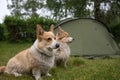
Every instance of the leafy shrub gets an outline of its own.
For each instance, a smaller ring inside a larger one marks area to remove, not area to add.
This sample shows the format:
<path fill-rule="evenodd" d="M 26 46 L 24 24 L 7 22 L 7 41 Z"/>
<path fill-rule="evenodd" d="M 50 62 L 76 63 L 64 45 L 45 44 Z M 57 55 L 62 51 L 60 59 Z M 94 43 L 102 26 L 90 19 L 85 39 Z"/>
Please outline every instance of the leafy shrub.
<path fill-rule="evenodd" d="M 51 24 L 55 24 L 55 23 L 52 19 L 48 19 L 43 17 L 38 18 L 40 17 L 36 18 L 37 17 L 30 17 L 32 18 L 28 18 L 26 21 L 26 28 L 27 26 L 26 32 L 28 36 L 28 38 L 26 39 L 33 41 L 35 40 L 36 36 L 36 24 L 40 24 L 42 27 L 43 28 L 46 30 L 48 30 L 50 25 Z"/>
<path fill-rule="evenodd" d="M 3 41 L 5 37 L 4 34 L 4 29 L 1 23 L 0 26 L 0 42 L 2 39 Z"/>
<path fill-rule="evenodd" d="M 42 17 L 33 17 L 26 19 L 22 19 L 18 17 L 10 16 L 6 16 L 4 22 L 7 27 L 7 28 L 9 32 L 9 38 L 8 39 L 13 42 L 30 41 L 28 42 L 30 42 L 35 40 L 36 34 L 35 29 L 36 31 L 36 24 L 40 24 L 45 30 L 48 30 L 51 23 L 52 25 L 52 23 L 55 24 L 55 23 L 56 22 L 51 19 L 46 18 Z"/>
<path fill-rule="evenodd" d="M 9 34 L 8 40 L 9 39 L 11 41 L 20 41 L 18 40 L 23 39 L 23 34 L 26 29 L 26 25 L 24 20 L 19 18 L 19 17 L 10 16 L 6 16 L 4 22 L 7 27 Z"/>

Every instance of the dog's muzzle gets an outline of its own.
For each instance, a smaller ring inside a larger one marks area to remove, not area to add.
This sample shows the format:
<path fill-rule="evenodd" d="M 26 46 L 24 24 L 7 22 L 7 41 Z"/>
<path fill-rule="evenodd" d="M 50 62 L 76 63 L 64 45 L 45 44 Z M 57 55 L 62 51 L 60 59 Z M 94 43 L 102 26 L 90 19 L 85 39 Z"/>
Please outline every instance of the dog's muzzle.
<path fill-rule="evenodd" d="M 53 49 L 55 49 L 59 48 L 60 44 L 56 43 L 54 48 L 49 47 L 47 48 L 49 51 L 53 51 Z"/>

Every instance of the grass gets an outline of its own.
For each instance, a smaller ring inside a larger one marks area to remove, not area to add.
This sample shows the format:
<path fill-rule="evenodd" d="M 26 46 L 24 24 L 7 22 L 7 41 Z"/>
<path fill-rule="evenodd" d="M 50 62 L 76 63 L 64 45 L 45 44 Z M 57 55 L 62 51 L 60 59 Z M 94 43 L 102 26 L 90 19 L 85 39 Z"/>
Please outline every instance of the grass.
<path fill-rule="evenodd" d="M 50 77 L 46 77 L 44 76 L 43 75 L 42 80 L 120 80 L 120 57 L 114 58 L 98 59 L 94 60 L 90 60 L 80 57 L 70 57 L 69 62 L 68 60 L 67 68 L 65 68 L 57 67 L 50 70 L 50 73 L 54 76 Z M 30 47 L 31 43 L 15 43 L 17 44 L 13 43 L 9 43 L 4 41 L 2 42 L 0 42 L 0 66 L 5 65 L 6 65 L 7 61 L 17 53 L 22 50 L 27 48 Z M 5 74 L 4 72 L 4 74 L 0 74 L 0 80 L 34 80 L 34 79 L 31 75 L 27 75 L 27 74 L 20 77 L 14 77 L 14 75 Z"/>

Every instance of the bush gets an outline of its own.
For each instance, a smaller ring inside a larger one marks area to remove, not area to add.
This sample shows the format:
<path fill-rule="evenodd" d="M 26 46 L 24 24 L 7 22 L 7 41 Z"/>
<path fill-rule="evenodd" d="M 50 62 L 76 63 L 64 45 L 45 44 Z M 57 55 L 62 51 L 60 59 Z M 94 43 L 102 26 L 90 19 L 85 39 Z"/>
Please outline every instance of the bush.
<path fill-rule="evenodd" d="M 1 23 L 0 26 L 0 41 L 5 39 L 4 33 L 4 29 Z"/>
<path fill-rule="evenodd" d="M 18 41 L 23 38 L 23 34 L 26 29 L 26 25 L 24 20 L 19 18 L 20 17 L 6 16 L 4 22 L 7 27 L 9 34 L 8 40 L 9 39 L 11 41 Z"/>
<path fill-rule="evenodd" d="M 40 24 L 45 30 L 48 30 L 51 23 L 52 25 L 52 23 L 55 24 L 55 22 L 51 19 L 46 18 L 42 17 L 32 17 L 25 20 L 26 19 L 22 19 L 18 17 L 10 16 L 6 16 L 4 22 L 7 27 L 7 28 L 9 32 L 9 38 L 8 39 L 13 42 L 30 41 L 28 42 L 30 42 L 35 40 L 36 34 L 35 29 L 36 31 L 36 24 Z"/>

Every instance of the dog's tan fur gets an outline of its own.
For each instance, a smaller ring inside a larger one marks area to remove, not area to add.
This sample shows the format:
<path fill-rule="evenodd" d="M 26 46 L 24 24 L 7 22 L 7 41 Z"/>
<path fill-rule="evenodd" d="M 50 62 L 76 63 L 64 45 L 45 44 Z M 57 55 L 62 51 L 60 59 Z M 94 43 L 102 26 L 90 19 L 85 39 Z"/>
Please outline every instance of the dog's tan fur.
<path fill-rule="evenodd" d="M 56 40 L 59 42 L 60 46 L 57 51 L 56 53 L 55 60 L 55 65 L 57 66 L 61 65 L 60 66 L 66 67 L 66 64 L 69 58 L 70 54 L 70 49 L 68 44 L 72 42 L 73 40 L 73 38 L 69 36 L 70 35 L 59 27 L 58 30 L 57 34 L 56 35 Z"/>
<path fill-rule="evenodd" d="M 36 30 L 37 39 L 36 40 L 33 45 L 29 48 L 25 50 L 22 51 L 15 56 L 9 60 L 6 66 L 0 67 L 0 72 L 5 72 L 9 74 L 14 74 L 16 76 L 20 76 L 25 73 L 30 73 L 31 71 L 36 80 L 40 80 L 42 74 L 50 76 L 51 75 L 47 72 L 53 67 L 54 63 L 54 61 L 55 55 L 54 57 L 55 51 L 55 49 L 59 47 L 58 45 L 59 45 L 55 39 L 54 39 L 55 37 L 53 33 L 53 25 L 51 26 L 50 31 L 47 32 L 43 30 L 40 26 L 41 25 L 37 25 Z"/>

